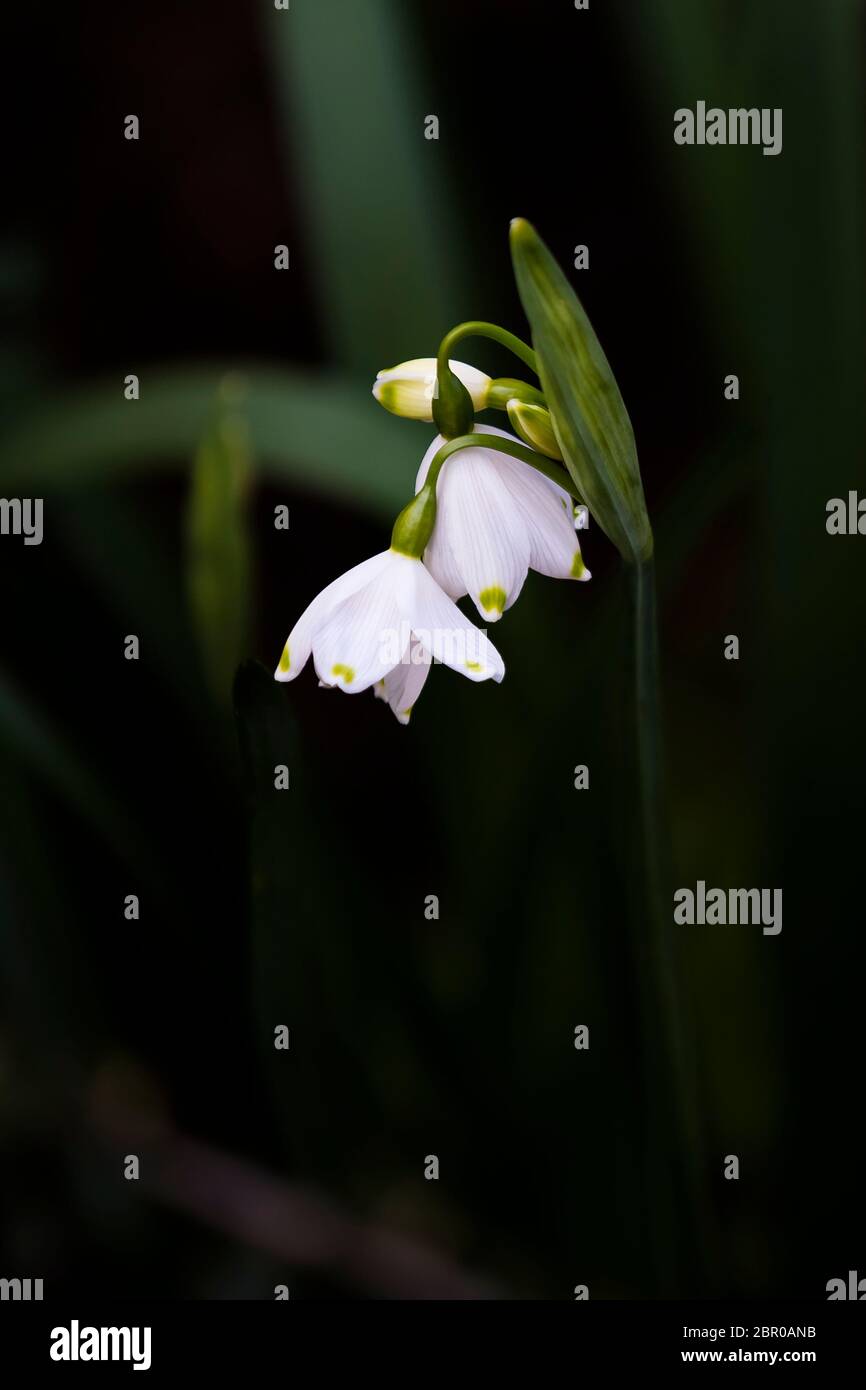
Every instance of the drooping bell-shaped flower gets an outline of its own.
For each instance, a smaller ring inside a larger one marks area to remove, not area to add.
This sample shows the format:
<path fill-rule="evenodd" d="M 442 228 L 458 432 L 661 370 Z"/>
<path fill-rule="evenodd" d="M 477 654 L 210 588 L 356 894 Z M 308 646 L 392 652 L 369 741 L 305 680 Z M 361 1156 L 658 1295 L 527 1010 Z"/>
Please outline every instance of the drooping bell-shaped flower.
<path fill-rule="evenodd" d="M 312 656 L 320 682 L 355 694 L 374 685 L 402 723 L 406 723 L 428 673 L 432 657 L 474 681 L 501 680 L 505 672 L 502 658 L 481 630 L 471 623 L 445 594 L 420 559 L 392 547 L 349 570 L 322 591 L 307 608 L 290 633 L 274 676 L 279 681 L 292 681 Z"/>
<path fill-rule="evenodd" d="M 469 594 L 482 617 L 496 621 L 518 598 L 530 568 L 550 577 L 588 580 L 591 574 L 583 562 L 575 533 L 572 498 L 561 487 L 530 465 L 493 449 L 466 447 L 445 460 L 436 484 L 437 522 L 424 553 L 425 564 L 444 591 L 453 599 Z M 445 442 L 441 436 L 430 445 L 416 478 L 416 492 L 423 487 L 432 459 Z M 482 432 L 520 443 L 514 436 L 485 424 Z"/>
<path fill-rule="evenodd" d="M 433 402 L 437 376 L 437 358 L 423 358 L 408 361 L 378 373 L 373 389 L 374 396 L 384 408 L 401 417 L 429 421 L 433 421 Z M 476 411 L 485 409 L 491 384 L 491 378 L 471 365 L 452 360 L 448 365 L 469 393 Z"/>

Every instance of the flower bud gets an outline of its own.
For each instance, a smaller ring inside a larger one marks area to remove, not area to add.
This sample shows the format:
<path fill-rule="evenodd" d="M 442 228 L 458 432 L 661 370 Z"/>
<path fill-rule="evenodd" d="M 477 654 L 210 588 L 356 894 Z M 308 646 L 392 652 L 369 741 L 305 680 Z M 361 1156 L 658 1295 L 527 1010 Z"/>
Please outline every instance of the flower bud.
<path fill-rule="evenodd" d="M 395 367 L 378 373 L 373 389 L 374 396 L 385 409 L 398 416 L 427 421 L 433 421 L 433 403 L 437 373 L 437 362 L 434 357 L 407 361 Z M 492 378 L 470 365 L 450 360 L 449 365 L 453 373 L 468 391 L 475 411 L 485 409 Z"/>
<path fill-rule="evenodd" d="M 539 452 L 551 458 L 562 461 L 563 457 L 556 439 L 549 410 L 544 407 L 524 402 L 514 398 L 507 403 L 507 412 L 509 420 L 518 435 L 528 444 Z"/>
<path fill-rule="evenodd" d="M 486 403 L 487 407 L 506 411 L 510 400 L 515 399 L 524 403 L 545 406 L 545 400 L 541 391 L 537 388 L 522 380 L 511 378 L 497 378 L 491 381 Z"/>

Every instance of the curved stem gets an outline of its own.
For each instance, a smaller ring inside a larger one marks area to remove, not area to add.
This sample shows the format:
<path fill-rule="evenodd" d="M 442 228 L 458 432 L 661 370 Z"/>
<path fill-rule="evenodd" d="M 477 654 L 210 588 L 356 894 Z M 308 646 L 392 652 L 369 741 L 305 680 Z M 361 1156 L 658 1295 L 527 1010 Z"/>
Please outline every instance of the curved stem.
<path fill-rule="evenodd" d="M 583 500 L 576 491 L 573 481 L 565 468 L 553 460 L 508 438 L 476 431 L 450 440 L 438 450 L 431 463 L 425 483 L 435 486 L 440 471 L 445 462 L 452 454 L 469 447 L 482 447 L 515 457 L 543 474 L 580 502 Z"/>
<path fill-rule="evenodd" d="M 536 354 L 531 347 L 515 335 L 492 323 L 481 321 L 467 321 L 458 325 L 447 333 L 441 342 L 438 355 L 438 367 L 440 371 L 448 364 L 453 348 L 464 338 L 474 336 L 489 338 L 503 346 L 519 358 L 534 374 L 538 375 Z"/>

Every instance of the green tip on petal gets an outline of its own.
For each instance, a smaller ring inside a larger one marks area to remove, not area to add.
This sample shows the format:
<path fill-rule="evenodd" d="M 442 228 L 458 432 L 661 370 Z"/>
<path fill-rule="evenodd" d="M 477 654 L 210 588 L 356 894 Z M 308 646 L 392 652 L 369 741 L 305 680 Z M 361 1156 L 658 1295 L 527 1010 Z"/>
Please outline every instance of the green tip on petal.
<path fill-rule="evenodd" d="M 591 579 L 591 574 L 585 565 L 582 558 L 579 548 L 575 553 L 570 572 L 572 577 L 578 580 L 584 581 Z"/>
<path fill-rule="evenodd" d="M 480 672 L 483 668 L 481 663 L 473 661 L 466 661 L 465 664 L 466 669 L 475 672 Z"/>
<path fill-rule="evenodd" d="M 284 673 L 289 671 L 290 667 L 290 655 L 288 643 L 287 643 L 284 648 L 279 661 L 279 671 Z"/>
<path fill-rule="evenodd" d="M 503 588 L 494 586 L 486 589 L 479 594 L 479 602 L 489 616 L 496 612 L 497 617 L 502 615 L 506 602 L 506 595 Z"/>
<path fill-rule="evenodd" d="M 355 672 L 353 668 L 344 664 L 335 664 L 332 668 L 332 675 L 338 678 L 342 678 L 345 684 L 351 684 L 355 677 Z"/>

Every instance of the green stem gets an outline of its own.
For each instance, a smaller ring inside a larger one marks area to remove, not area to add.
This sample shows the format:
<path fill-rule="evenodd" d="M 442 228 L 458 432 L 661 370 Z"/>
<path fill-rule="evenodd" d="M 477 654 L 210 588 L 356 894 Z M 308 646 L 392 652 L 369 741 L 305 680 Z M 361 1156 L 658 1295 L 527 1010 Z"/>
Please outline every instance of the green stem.
<path fill-rule="evenodd" d="M 662 864 L 665 854 L 663 839 L 663 796 L 658 664 L 658 647 L 655 580 L 653 559 L 630 567 L 633 585 L 636 664 L 636 699 L 640 780 L 641 817 L 651 898 L 654 905 L 660 901 L 663 882 Z M 665 957 L 671 953 L 666 946 Z"/>
<path fill-rule="evenodd" d="M 481 447 L 512 456 L 533 467 L 551 480 L 582 504 L 582 499 L 576 491 L 574 483 L 566 469 L 551 459 L 510 439 L 497 435 L 475 432 L 449 440 L 438 450 L 432 461 L 427 476 L 426 485 L 435 484 L 444 462 L 453 454 L 468 447 Z"/>
<path fill-rule="evenodd" d="M 629 567 L 633 602 L 638 763 L 645 891 L 644 902 L 648 938 L 639 954 L 644 992 L 647 1064 L 649 1070 L 652 1164 L 657 1242 L 665 1281 L 683 1295 L 677 1274 L 680 1265 L 687 1271 L 692 1292 L 706 1277 L 707 1208 L 694 1084 L 684 1045 L 683 1008 L 674 952 L 668 821 L 663 772 L 655 574 L 652 558 Z"/>
<path fill-rule="evenodd" d="M 536 354 L 530 346 L 513 334 L 495 324 L 482 321 L 467 321 L 458 325 L 447 333 L 441 342 L 438 355 L 438 368 L 440 373 L 446 368 L 453 350 L 462 339 L 473 336 L 488 338 L 500 344 L 519 358 L 534 374 L 538 376 Z"/>

